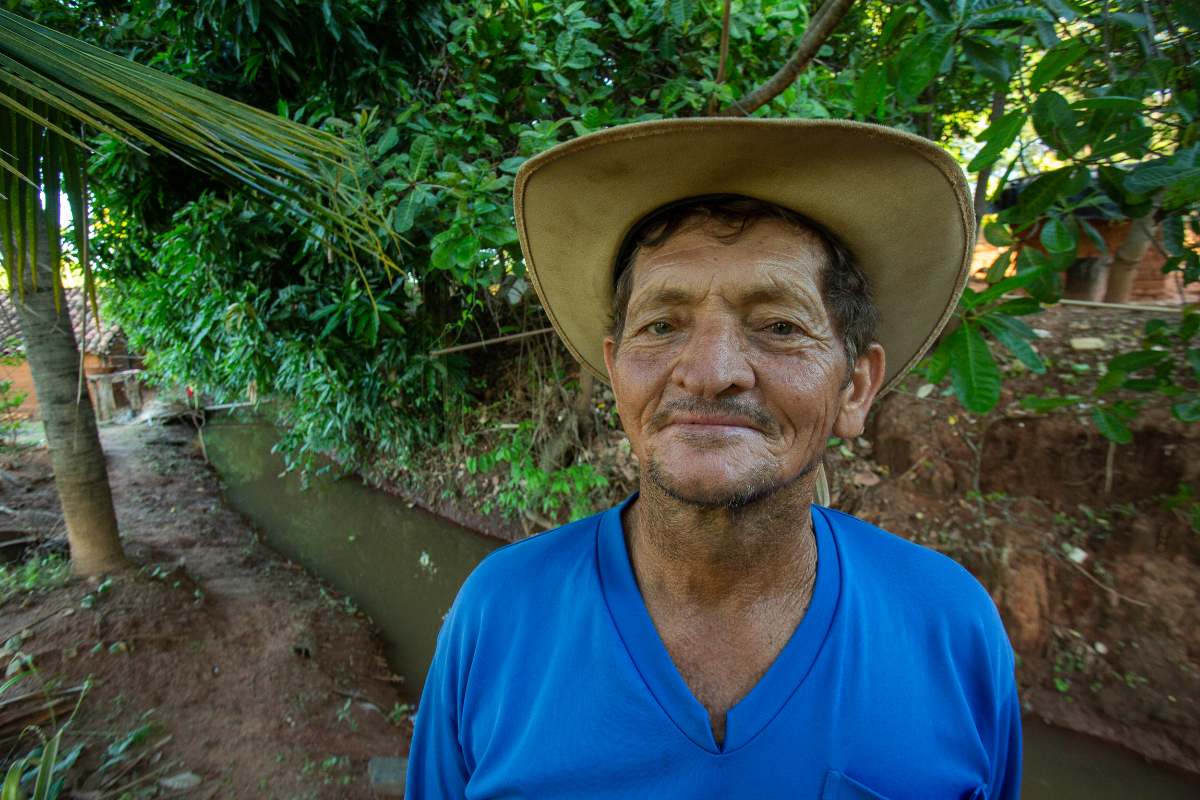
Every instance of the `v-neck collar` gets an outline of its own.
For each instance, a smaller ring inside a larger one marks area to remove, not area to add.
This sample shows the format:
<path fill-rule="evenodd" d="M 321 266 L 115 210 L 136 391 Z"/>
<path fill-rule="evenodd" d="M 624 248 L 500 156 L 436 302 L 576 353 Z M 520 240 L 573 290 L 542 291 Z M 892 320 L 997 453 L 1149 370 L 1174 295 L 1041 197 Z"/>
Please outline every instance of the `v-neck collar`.
<path fill-rule="evenodd" d="M 663 710 L 688 738 L 701 748 L 715 754 L 727 754 L 741 748 L 761 732 L 782 709 L 809 674 L 831 627 L 841 588 L 840 564 L 831 529 L 820 507 L 811 507 L 818 552 L 818 561 L 813 596 L 803 619 L 778 657 L 754 688 L 727 713 L 724 745 L 717 747 L 711 729 L 707 712 L 691 692 L 667 652 L 651 620 L 632 571 L 621 520 L 622 511 L 637 497 L 636 493 L 619 506 L 602 514 L 597 531 L 597 556 L 603 594 L 619 634 L 638 672 Z"/>

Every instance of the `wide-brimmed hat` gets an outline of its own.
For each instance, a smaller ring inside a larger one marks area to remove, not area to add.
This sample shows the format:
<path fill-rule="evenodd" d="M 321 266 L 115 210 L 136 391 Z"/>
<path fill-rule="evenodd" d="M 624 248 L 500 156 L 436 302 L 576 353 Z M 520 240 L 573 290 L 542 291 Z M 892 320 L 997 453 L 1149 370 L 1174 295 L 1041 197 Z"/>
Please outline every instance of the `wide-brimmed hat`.
<path fill-rule="evenodd" d="M 719 194 L 739 195 L 773 203 L 809 217 L 836 235 L 858 259 L 871 283 L 880 315 L 877 337 L 887 356 L 884 392 L 891 388 L 916 364 L 950 317 L 968 277 L 976 229 L 971 195 L 962 170 L 949 154 L 925 138 L 876 125 L 834 120 L 695 118 L 628 124 L 583 136 L 539 154 L 523 164 L 516 177 L 514 201 L 516 221 L 527 269 L 552 323 L 579 364 L 607 384 L 602 345 L 610 324 L 616 262 L 626 236 L 639 221 L 660 207 L 688 198 Z"/>

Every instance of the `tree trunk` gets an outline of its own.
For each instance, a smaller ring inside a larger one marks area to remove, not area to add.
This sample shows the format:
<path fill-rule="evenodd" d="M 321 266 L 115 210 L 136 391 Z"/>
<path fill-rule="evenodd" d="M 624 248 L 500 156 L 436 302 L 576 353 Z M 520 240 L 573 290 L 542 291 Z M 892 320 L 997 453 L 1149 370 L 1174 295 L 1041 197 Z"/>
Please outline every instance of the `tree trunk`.
<path fill-rule="evenodd" d="M 1133 221 L 1120 246 L 1114 255 L 1108 271 L 1108 283 L 1104 298 L 1105 303 L 1127 303 L 1130 298 L 1138 267 L 1151 244 L 1153 232 L 1157 224 L 1154 212 L 1142 218 Z"/>
<path fill-rule="evenodd" d="M 1066 271 L 1064 283 L 1064 289 L 1062 297 L 1066 299 L 1090 301 L 1100 301 L 1105 291 L 1106 264 L 1104 258 L 1092 257 L 1085 257 L 1076 259 Z"/>
<path fill-rule="evenodd" d="M 987 209 L 988 201 L 988 186 L 992 171 L 992 167 L 988 166 L 979 172 L 974 194 L 973 202 L 977 227 L 977 239 L 981 238 L 983 225 L 982 219 Z M 998 91 L 993 94 L 992 103 L 989 119 L 989 125 L 993 124 L 1003 116 L 1006 99 L 1006 92 Z"/>
<path fill-rule="evenodd" d="M 60 289 L 58 309 L 56 306 L 46 230 L 38 214 L 37 292 L 26 275 L 24 297 L 14 285 L 11 294 L 43 421 L 68 535 L 73 574 L 85 577 L 113 571 L 128 564 L 122 548 L 108 480 L 105 458 L 100 444 L 93 409 L 85 386 L 80 392 L 80 352 L 76 344 L 66 302 Z"/>

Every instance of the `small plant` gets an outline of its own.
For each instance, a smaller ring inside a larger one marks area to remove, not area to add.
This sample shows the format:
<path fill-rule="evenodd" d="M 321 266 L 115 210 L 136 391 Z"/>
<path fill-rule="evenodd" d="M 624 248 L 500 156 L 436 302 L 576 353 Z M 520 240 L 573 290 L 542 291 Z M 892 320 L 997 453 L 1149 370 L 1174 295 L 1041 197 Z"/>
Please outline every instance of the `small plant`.
<path fill-rule="evenodd" d="M 26 398 L 28 393 L 16 393 L 12 391 L 13 381 L 0 381 L 0 447 L 12 448 L 16 446 L 16 438 L 23 421 L 16 415 L 16 411 Z M 24 359 L 8 356 L 0 358 L 0 365 L 12 367 L 20 365 Z"/>
<path fill-rule="evenodd" d="M 56 553 L 43 556 L 37 555 L 21 563 L 0 566 L 0 603 L 5 602 L 17 595 L 31 591 L 57 588 L 68 583 L 70 566 L 67 558 Z"/>
<path fill-rule="evenodd" d="M 400 725 L 409 715 L 413 707 L 406 703 L 402 704 L 397 701 L 394 705 L 394 708 L 389 712 L 388 717 L 389 721 L 394 725 Z"/>
<path fill-rule="evenodd" d="M 25 792 L 22 788 L 22 784 L 33 784 L 29 800 L 55 800 L 60 794 L 67 772 L 75 763 L 83 747 L 83 742 L 65 753 L 61 753 L 62 736 L 78 710 L 89 686 L 85 683 L 67 720 L 60 725 L 55 717 L 50 717 L 54 732 L 48 738 L 37 726 L 29 726 L 23 734 L 31 729 L 41 742 L 27 754 L 13 761 L 9 764 L 3 783 L 0 787 L 0 800 L 24 800 Z M 49 705 L 55 681 L 44 682 L 26 655 L 18 653 L 14 660 L 26 667 L 0 686 L 0 694 L 25 677 L 32 677 L 39 685 Z"/>
<path fill-rule="evenodd" d="M 357 732 L 358 726 L 352 715 L 353 713 L 351 708 L 353 700 L 348 698 L 343 706 L 337 713 L 337 718 L 338 722 L 347 721 L 352 732 Z"/>
<path fill-rule="evenodd" d="M 532 440 L 533 423 L 523 422 L 492 450 L 481 455 L 467 457 L 465 466 L 469 473 L 487 472 L 504 462 L 509 464 L 509 476 L 497 486 L 494 499 L 486 500 L 481 506 L 485 514 L 497 505 L 508 517 L 513 517 L 532 507 L 540 507 L 542 514 L 556 515 L 564 503 L 569 506 L 572 519 L 578 519 L 590 512 L 590 494 L 592 490 L 607 486 L 609 481 L 597 472 L 588 462 L 579 463 L 548 473 L 534 464 Z"/>

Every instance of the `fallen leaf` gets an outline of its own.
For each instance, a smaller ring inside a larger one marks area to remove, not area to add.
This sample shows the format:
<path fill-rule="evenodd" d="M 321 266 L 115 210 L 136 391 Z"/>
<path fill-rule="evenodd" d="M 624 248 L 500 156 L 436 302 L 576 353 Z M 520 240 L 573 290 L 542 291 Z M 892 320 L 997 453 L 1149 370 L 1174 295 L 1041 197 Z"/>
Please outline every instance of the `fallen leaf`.
<path fill-rule="evenodd" d="M 860 486 L 869 487 L 874 486 L 879 484 L 881 479 L 878 475 L 872 472 L 859 472 L 853 474 L 852 479 L 855 484 Z"/>
<path fill-rule="evenodd" d="M 1106 347 L 1106 343 L 1104 339 L 1097 337 L 1080 337 L 1070 339 L 1070 345 L 1072 349 L 1079 351 L 1086 351 L 1102 349 Z"/>
<path fill-rule="evenodd" d="M 936 386 L 931 383 L 925 383 L 917 390 L 916 395 L 919 398 L 923 399 L 928 397 L 935 390 Z"/>
<path fill-rule="evenodd" d="M 202 781 L 201 777 L 191 772 L 185 772 L 177 775 L 161 779 L 157 782 L 166 789 L 174 790 L 189 789 L 199 785 Z"/>

